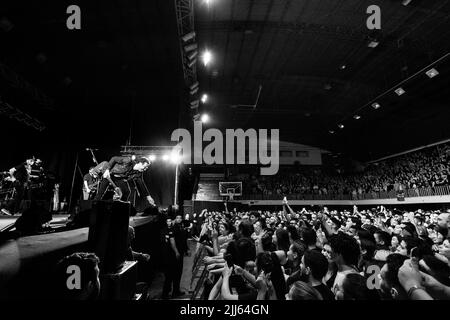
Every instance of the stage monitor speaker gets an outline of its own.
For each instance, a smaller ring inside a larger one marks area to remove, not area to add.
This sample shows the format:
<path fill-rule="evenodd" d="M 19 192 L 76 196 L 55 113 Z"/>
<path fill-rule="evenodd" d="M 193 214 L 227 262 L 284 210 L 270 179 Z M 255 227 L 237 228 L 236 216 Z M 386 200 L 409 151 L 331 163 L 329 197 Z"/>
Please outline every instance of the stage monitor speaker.
<path fill-rule="evenodd" d="M 129 202 L 114 201 L 110 200 L 104 201 L 94 201 L 90 221 L 88 241 L 89 247 L 100 259 L 100 271 L 103 273 L 113 273 L 121 268 L 126 259 L 128 246 L 128 230 L 130 213 L 133 208 Z"/>
<path fill-rule="evenodd" d="M 14 225 L 17 231 L 24 235 L 30 235 L 39 233 L 43 230 L 42 225 L 52 220 L 52 213 L 48 210 L 49 206 L 49 201 L 38 201 L 32 201 L 28 203 L 27 208 L 23 212 L 21 216 L 17 219 Z"/>

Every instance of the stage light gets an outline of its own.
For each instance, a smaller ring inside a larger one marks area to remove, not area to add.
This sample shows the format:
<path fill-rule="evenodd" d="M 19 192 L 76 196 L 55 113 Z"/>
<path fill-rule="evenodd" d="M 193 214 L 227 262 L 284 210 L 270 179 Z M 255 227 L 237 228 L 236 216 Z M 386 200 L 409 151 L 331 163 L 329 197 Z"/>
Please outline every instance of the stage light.
<path fill-rule="evenodd" d="M 134 155 L 132 155 L 131 158 L 132 161 L 135 161 L 136 160 L 136 156 Z"/>
<path fill-rule="evenodd" d="M 330 135 L 331 134 L 334 134 L 336 132 L 332 130 L 329 130 Z"/>
<path fill-rule="evenodd" d="M 199 82 L 197 80 L 196 82 L 192 84 L 189 88 L 191 89 L 189 90 L 194 90 L 195 88 L 199 86 Z"/>
<path fill-rule="evenodd" d="M 353 118 L 356 120 L 359 120 L 361 117 L 362 116 L 356 115 L 355 114 Z"/>
<path fill-rule="evenodd" d="M 182 39 L 185 43 L 186 42 L 194 38 L 196 35 L 194 31 L 193 31 L 191 32 L 190 32 L 183 36 Z"/>
<path fill-rule="evenodd" d="M 170 157 L 169 156 L 168 154 L 164 154 L 162 157 L 163 162 L 164 161 L 168 161 Z"/>
<path fill-rule="evenodd" d="M 151 153 L 148 157 L 148 159 L 152 162 L 156 160 L 156 155 L 152 154 Z"/>
<path fill-rule="evenodd" d="M 189 52 L 197 49 L 197 45 L 196 43 L 192 43 L 194 44 L 190 44 L 185 46 L 184 47 L 185 52 Z"/>
<path fill-rule="evenodd" d="M 201 98 L 201 102 L 204 103 L 206 103 L 208 99 L 208 95 L 207 94 L 203 94 Z"/>
<path fill-rule="evenodd" d="M 439 73 L 435 68 L 433 68 L 429 70 L 426 73 L 426 75 L 430 78 L 432 78 L 440 74 Z"/>
<path fill-rule="evenodd" d="M 342 124 L 338 124 L 338 128 L 341 129 L 345 128 L 344 127 L 344 125 Z"/>
<path fill-rule="evenodd" d="M 209 116 L 207 114 L 203 114 L 201 117 L 202 124 L 203 123 L 207 123 L 209 120 Z"/>
<path fill-rule="evenodd" d="M 179 153 L 180 152 L 178 152 L 174 150 L 174 152 L 173 150 L 170 156 L 170 161 L 175 164 L 179 164 L 181 161 L 181 157 Z"/>
<path fill-rule="evenodd" d="M 340 66 L 341 71 L 342 70 L 345 70 L 347 66 L 344 64 Z"/>
<path fill-rule="evenodd" d="M 202 56 L 202 60 L 204 65 L 207 66 L 212 60 L 212 55 L 210 51 L 209 50 L 205 50 Z"/>
<path fill-rule="evenodd" d="M 380 108 L 382 106 L 378 103 L 376 102 L 371 105 L 374 110 L 375 108 L 375 110 Z"/>
<path fill-rule="evenodd" d="M 406 6 L 409 5 L 410 2 L 411 4 L 412 0 L 403 0 L 402 3 L 402 5 Z"/>
<path fill-rule="evenodd" d="M 395 90 L 395 93 L 399 96 L 403 95 L 406 91 L 402 88 L 400 86 L 399 88 Z"/>

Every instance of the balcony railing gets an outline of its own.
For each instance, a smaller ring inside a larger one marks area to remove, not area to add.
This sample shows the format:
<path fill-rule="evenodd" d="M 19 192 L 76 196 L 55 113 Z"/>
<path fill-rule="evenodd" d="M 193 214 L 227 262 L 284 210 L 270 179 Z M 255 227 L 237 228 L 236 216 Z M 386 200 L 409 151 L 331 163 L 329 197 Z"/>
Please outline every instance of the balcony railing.
<path fill-rule="evenodd" d="M 338 194 L 334 193 L 322 194 L 251 194 L 244 194 L 241 198 L 243 200 L 280 200 L 285 196 L 287 196 L 289 200 L 359 200 L 382 199 L 391 199 L 396 198 L 403 192 L 393 190 L 388 192 L 386 191 L 355 194 Z M 450 195 L 450 186 L 446 185 L 447 186 L 439 186 L 423 188 L 415 188 L 403 190 L 404 197 L 418 197 L 439 196 Z"/>

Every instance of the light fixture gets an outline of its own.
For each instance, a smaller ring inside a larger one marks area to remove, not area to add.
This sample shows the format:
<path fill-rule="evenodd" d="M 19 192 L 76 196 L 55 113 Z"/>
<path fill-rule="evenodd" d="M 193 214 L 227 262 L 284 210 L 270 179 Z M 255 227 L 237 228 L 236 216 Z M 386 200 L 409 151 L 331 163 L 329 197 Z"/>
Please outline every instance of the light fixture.
<path fill-rule="evenodd" d="M 400 96 L 404 94 L 405 92 L 405 90 L 401 87 L 400 87 L 396 89 L 395 92 L 398 96 Z"/>
<path fill-rule="evenodd" d="M 198 108 L 199 104 L 199 100 L 193 100 L 195 101 L 191 101 L 190 104 L 190 108 L 193 109 Z"/>
<path fill-rule="evenodd" d="M 208 95 L 207 94 L 203 94 L 201 98 L 201 101 L 203 104 L 207 102 L 208 98 Z"/>
<path fill-rule="evenodd" d="M 187 58 L 191 61 L 197 57 L 198 53 L 198 51 L 196 50 L 194 51 L 187 56 Z"/>
<path fill-rule="evenodd" d="M 376 103 L 372 103 L 372 105 L 371 105 L 374 110 L 375 108 L 375 110 L 380 108 L 381 106 L 379 103 L 375 102 Z"/>
<path fill-rule="evenodd" d="M 195 88 L 194 89 L 190 91 L 190 95 L 194 95 L 198 92 L 199 88 L 197 87 Z"/>
<path fill-rule="evenodd" d="M 151 153 L 148 157 L 148 159 L 152 162 L 156 160 L 156 155 L 152 154 Z"/>
<path fill-rule="evenodd" d="M 186 42 L 194 38 L 196 34 L 195 33 L 193 30 L 192 32 L 190 32 L 184 35 L 182 38 L 183 41 Z"/>
<path fill-rule="evenodd" d="M 341 129 L 345 128 L 344 127 L 344 125 L 342 124 L 338 124 L 338 128 Z"/>
<path fill-rule="evenodd" d="M 175 149 L 173 152 L 172 150 L 170 157 L 170 161 L 175 164 L 179 164 L 181 161 L 181 157 L 179 153 Z"/>
<path fill-rule="evenodd" d="M 336 132 L 333 130 L 329 130 L 330 135 L 331 134 L 334 134 Z"/>
<path fill-rule="evenodd" d="M 188 67 L 191 68 L 196 64 L 197 60 L 196 58 L 194 59 L 187 64 Z"/>
<path fill-rule="evenodd" d="M 202 124 L 203 123 L 207 123 L 209 121 L 209 117 L 208 114 L 203 114 L 201 117 Z"/>
<path fill-rule="evenodd" d="M 203 54 L 202 57 L 203 64 L 206 66 L 212 61 L 212 55 L 210 51 L 206 49 Z"/>
<path fill-rule="evenodd" d="M 168 161 L 170 157 L 169 156 L 168 154 L 164 154 L 162 157 L 163 162 L 164 161 Z"/>
<path fill-rule="evenodd" d="M 185 52 L 189 52 L 197 49 L 197 44 L 195 43 L 190 44 L 185 46 L 184 47 Z"/>
<path fill-rule="evenodd" d="M 358 120 L 362 117 L 359 115 L 354 115 L 354 117 L 352 117 L 356 120 Z"/>
<path fill-rule="evenodd" d="M 199 86 L 199 82 L 198 81 L 194 82 L 190 87 L 189 86 L 190 90 L 194 90 L 195 88 Z"/>
<path fill-rule="evenodd" d="M 402 5 L 406 6 L 409 5 L 410 2 L 411 4 L 412 0 L 403 0 L 402 3 Z"/>
<path fill-rule="evenodd" d="M 342 70 L 345 70 L 346 69 L 346 65 L 344 64 L 340 66 L 341 71 Z"/>
<path fill-rule="evenodd" d="M 426 75 L 430 78 L 432 78 L 440 74 L 439 73 L 435 68 L 433 68 L 429 70 L 426 73 Z"/>

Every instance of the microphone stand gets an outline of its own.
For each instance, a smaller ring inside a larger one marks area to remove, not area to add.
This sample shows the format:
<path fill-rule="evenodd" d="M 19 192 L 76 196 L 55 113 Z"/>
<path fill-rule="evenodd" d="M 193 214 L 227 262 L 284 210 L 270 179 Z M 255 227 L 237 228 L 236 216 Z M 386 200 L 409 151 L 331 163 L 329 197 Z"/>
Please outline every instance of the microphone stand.
<path fill-rule="evenodd" d="M 70 212 L 72 203 L 73 192 L 75 180 L 76 172 L 77 172 L 78 162 L 79 153 L 77 152 L 75 164 L 73 175 L 71 187 L 69 202 L 68 207 L 68 212 Z"/>

